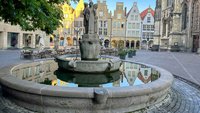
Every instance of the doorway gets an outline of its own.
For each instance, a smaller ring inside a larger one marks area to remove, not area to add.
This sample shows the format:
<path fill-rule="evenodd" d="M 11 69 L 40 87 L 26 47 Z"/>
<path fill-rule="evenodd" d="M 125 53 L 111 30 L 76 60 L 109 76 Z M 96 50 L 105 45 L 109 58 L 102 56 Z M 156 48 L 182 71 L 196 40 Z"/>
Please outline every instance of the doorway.
<path fill-rule="evenodd" d="M 18 46 L 18 33 L 16 33 L 8 32 L 7 39 L 7 45 L 9 49 L 9 47 L 13 48 L 17 48 Z"/>
<path fill-rule="evenodd" d="M 197 52 L 197 51 L 199 47 L 199 36 L 198 35 L 194 35 L 193 38 L 193 47 L 192 52 Z"/>

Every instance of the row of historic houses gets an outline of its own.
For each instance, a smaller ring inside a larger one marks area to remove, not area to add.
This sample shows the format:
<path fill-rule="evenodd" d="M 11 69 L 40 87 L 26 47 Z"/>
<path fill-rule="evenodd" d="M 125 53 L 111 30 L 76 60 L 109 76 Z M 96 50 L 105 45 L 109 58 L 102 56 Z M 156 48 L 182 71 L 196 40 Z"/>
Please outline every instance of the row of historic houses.
<path fill-rule="evenodd" d="M 139 12 L 136 1 L 135 3 L 134 1 L 132 8 L 127 12 L 127 10 L 124 6 L 124 2 L 118 2 L 116 3 L 116 7 L 113 15 L 111 11 L 110 12 L 106 4 L 106 0 L 97 0 L 97 5 L 98 27 L 97 32 L 101 41 L 103 47 L 107 48 L 108 47 L 116 48 L 122 46 L 120 47 L 134 48 L 138 48 L 142 47 L 145 48 L 152 45 L 153 44 L 153 40 L 154 24 L 154 12 L 150 7 L 145 10 L 141 13 Z M 68 47 L 71 46 L 76 46 L 77 42 L 81 37 L 84 33 L 83 21 L 83 17 L 81 14 L 78 18 L 74 18 L 74 20 L 70 26 L 66 29 L 65 27 L 58 30 L 58 33 L 61 39 L 59 40 L 62 42 Z M 71 15 L 71 11 L 65 11 L 67 15 Z M 65 19 L 64 23 L 68 23 L 70 21 Z M 70 7 L 66 9 L 74 10 L 69 6 L 66 7 Z M 78 35 L 76 31 L 76 29 L 78 29 Z"/>
<path fill-rule="evenodd" d="M 154 22 L 154 12 L 150 7 L 145 10 L 144 10 L 141 14 L 139 10 L 136 2 L 134 2 L 132 7 L 131 8 L 128 12 L 126 6 L 124 9 L 124 3 L 122 2 L 118 2 L 116 3 L 116 7 L 113 14 L 109 12 L 107 7 L 106 0 L 98 0 L 98 11 L 97 9 L 98 16 L 98 20 L 99 24 L 98 28 L 98 33 L 100 37 L 103 41 L 104 47 L 115 47 L 115 48 L 120 46 L 130 48 L 141 48 L 139 47 L 145 48 L 152 45 L 153 43 Z M 149 26 L 153 27 L 151 28 L 153 29 L 149 29 Z"/>
<path fill-rule="evenodd" d="M 200 10 L 199 5 L 200 7 L 200 0 L 157 0 L 156 2 L 155 15 L 155 35 L 154 33 L 155 44 L 157 44 L 161 46 L 161 48 L 171 49 L 172 46 L 178 46 L 184 51 L 200 52 L 200 38 L 199 40 L 200 34 L 200 17 L 199 19 Z"/>
<path fill-rule="evenodd" d="M 126 7 L 124 7 L 124 2 L 117 2 L 116 7 L 113 14 L 108 8 L 105 0 L 97 0 L 98 10 L 97 8 L 98 23 L 98 27 L 97 32 L 101 41 L 103 47 L 107 48 L 109 47 L 116 48 L 120 47 L 135 48 L 147 48 L 151 46 L 154 42 L 153 38 L 154 26 L 154 11 L 150 7 L 146 9 L 140 13 L 136 2 L 132 3 L 133 4 L 130 10 L 128 12 Z M 74 9 L 69 5 L 65 4 L 63 7 L 64 18 L 63 23 L 63 27 L 58 28 L 52 35 L 47 36 L 45 33 L 38 30 L 36 31 L 24 31 L 18 26 L 12 26 L 6 23 L 0 22 L 0 49 L 13 48 L 17 48 L 30 47 L 35 48 L 40 46 L 40 40 L 43 39 L 44 45 L 47 47 L 54 47 L 57 43 L 61 48 L 68 47 L 74 47 L 78 45 L 78 39 L 79 41 L 84 33 L 83 17 L 81 13 L 80 13 L 83 9 L 79 3 L 76 9 Z"/>

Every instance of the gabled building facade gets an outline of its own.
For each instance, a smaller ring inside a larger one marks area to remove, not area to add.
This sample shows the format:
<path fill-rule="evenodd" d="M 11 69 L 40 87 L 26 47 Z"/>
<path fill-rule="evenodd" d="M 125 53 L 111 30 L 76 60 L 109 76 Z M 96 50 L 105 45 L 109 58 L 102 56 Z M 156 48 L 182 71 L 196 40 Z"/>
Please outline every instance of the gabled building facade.
<path fill-rule="evenodd" d="M 142 23 L 139 10 L 138 9 L 137 3 L 135 2 L 134 2 L 132 7 L 128 13 L 126 17 L 127 17 L 126 28 L 126 47 L 129 48 L 139 48 L 140 44 L 141 32 L 141 25 Z"/>
<path fill-rule="evenodd" d="M 111 20 L 112 22 L 112 35 L 111 33 L 112 37 L 112 41 L 111 43 L 112 47 L 116 47 L 114 48 L 121 47 L 125 47 L 125 39 L 126 41 L 125 36 L 126 38 L 125 34 L 126 35 L 125 31 L 126 33 L 126 9 L 124 7 L 124 3 L 122 2 L 117 2 L 116 5 L 116 9 L 114 10 L 114 14 Z"/>
<path fill-rule="evenodd" d="M 111 46 L 110 41 L 111 43 L 111 12 L 109 12 L 107 7 L 106 0 L 97 0 L 97 4 L 98 6 L 97 10 L 98 20 L 98 34 L 100 38 L 100 39 L 102 42 L 102 46 L 106 47 L 107 48 Z"/>
<path fill-rule="evenodd" d="M 147 49 L 153 45 L 153 41 L 154 27 L 154 10 L 151 9 L 153 8 L 148 7 L 150 8 L 145 9 L 140 15 L 142 20 L 142 43 L 141 47 L 144 49 Z"/>

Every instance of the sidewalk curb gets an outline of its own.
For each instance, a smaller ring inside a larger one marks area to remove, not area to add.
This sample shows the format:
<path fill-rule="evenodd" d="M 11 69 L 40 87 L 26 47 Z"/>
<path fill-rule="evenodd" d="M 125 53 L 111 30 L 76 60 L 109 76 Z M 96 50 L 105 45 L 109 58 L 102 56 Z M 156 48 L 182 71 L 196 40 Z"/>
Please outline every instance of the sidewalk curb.
<path fill-rule="evenodd" d="M 196 83 L 186 79 L 177 75 L 174 75 L 173 73 L 173 75 L 175 78 L 180 80 L 184 82 L 197 89 L 200 90 L 200 85 L 199 85 Z"/>

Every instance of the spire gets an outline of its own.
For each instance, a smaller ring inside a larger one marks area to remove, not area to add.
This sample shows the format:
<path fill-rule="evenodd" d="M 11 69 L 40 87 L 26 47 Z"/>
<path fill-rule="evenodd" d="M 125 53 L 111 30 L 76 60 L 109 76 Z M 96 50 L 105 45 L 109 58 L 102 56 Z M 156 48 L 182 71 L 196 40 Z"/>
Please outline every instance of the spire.
<path fill-rule="evenodd" d="M 151 13 L 151 6 L 149 4 L 148 13 Z"/>

